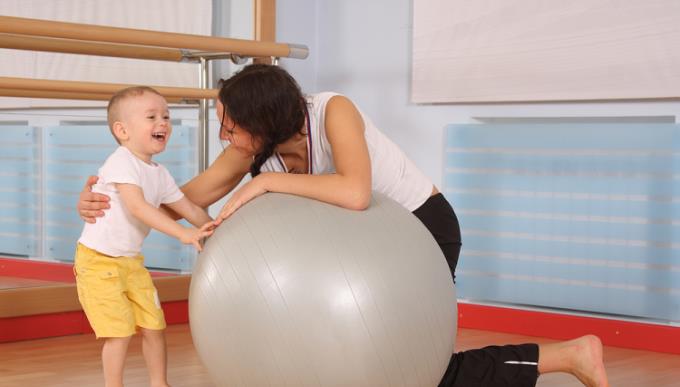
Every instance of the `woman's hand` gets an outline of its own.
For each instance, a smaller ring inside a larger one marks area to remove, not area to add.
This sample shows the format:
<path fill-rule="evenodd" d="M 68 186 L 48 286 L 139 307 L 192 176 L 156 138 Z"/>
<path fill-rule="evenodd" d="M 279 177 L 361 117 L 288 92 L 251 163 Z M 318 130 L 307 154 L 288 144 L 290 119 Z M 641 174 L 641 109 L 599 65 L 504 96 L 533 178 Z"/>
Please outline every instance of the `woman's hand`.
<path fill-rule="evenodd" d="M 264 182 L 268 173 L 262 173 L 244 185 L 236 191 L 232 195 L 224 206 L 215 220 L 215 226 L 219 225 L 228 218 L 237 210 L 242 206 L 251 200 L 267 192 Z"/>
<path fill-rule="evenodd" d="M 201 234 L 204 235 L 204 238 L 211 236 L 214 232 L 217 226 L 217 225 L 214 220 L 210 220 L 204 224 L 200 227 L 198 229 Z"/>
<path fill-rule="evenodd" d="M 109 202 L 110 198 L 106 195 L 92 192 L 92 186 L 97 182 L 98 178 L 97 176 L 89 176 L 87 181 L 80 194 L 77 205 L 77 209 L 80 217 L 87 223 L 95 223 L 97 217 L 103 217 L 105 212 L 101 210 L 110 208 Z"/>

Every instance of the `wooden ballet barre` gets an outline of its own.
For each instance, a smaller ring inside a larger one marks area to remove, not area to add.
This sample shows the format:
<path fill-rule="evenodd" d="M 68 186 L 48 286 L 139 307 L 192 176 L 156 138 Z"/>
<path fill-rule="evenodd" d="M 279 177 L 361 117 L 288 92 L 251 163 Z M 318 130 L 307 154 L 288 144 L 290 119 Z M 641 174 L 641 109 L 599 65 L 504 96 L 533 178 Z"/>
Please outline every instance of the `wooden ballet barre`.
<path fill-rule="evenodd" d="M 15 92 L 22 91 L 26 92 L 24 96 L 30 96 L 38 98 L 40 93 L 47 95 L 51 93 L 68 93 L 94 97 L 98 95 L 107 96 L 106 100 L 114 93 L 123 88 L 136 85 L 126 84 L 102 83 L 93 82 L 65 81 L 4 77 L 0 77 L 0 90 L 6 90 Z M 151 86 L 167 99 L 191 100 L 212 99 L 217 96 L 218 89 L 205 89 L 178 87 L 157 86 Z M 75 99 L 99 99 L 101 98 L 72 98 Z"/>
<path fill-rule="evenodd" d="M 0 48 L 53 52 L 102 56 L 169 61 L 179 62 L 185 59 L 183 51 L 178 49 L 151 47 L 144 46 L 109 43 L 93 42 L 78 40 L 43 37 L 0 33 Z"/>
<path fill-rule="evenodd" d="M 24 90 L 20 89 L 8 89 L 0 88 L 0 96 L 5 97 L 36 98 L 56 99 L 75 100 L 93 100 L 108 101 L 113 94 L 111 93 L 83 93 L 59 91 Z M 187 103 L 195 104 L 197 100 L 175 97 L 165 97 L 168 103 L 179 104 Z"/>
<path fill-rule="evenodd" d="M 79 93 L 56 91 L 48 91 L 16 89 L 0 88 L 0 96 L 11 97 L 39 98 L 62 99 L 96 100 L 106 100 L 110 98 L 112 94 L 96 93 Z"/>
<path fill-rule="evenodd" d="M 248 40 L 155 31 L 63 22 L 4 16 L 0 16 L 0 32 L 12 34 L 69 39 L 93 42 L 103 42 L 146 46 L 228 53 L 232 53 L 240 56 L 259 57 L 287 57 L 301 59 L 308 57 L 308 50 L 306 46 L 291 44 Z"/>

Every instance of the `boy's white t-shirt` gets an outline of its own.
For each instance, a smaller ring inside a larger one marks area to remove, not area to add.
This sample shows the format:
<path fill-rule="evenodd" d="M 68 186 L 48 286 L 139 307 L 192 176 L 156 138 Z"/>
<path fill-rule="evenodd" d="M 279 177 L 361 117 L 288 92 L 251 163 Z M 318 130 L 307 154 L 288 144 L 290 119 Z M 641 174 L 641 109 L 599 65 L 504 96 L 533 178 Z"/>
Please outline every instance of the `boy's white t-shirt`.
<path fill-rule="evenodd" d="M 95 224 L 85 223 L 79 242 L 88 247 L 106 255 L 115 256 L 137 256 L 141 251 L 143 242 L 151 228 L 131 215 L 123 203 L 114 183 L 122 183 L 138 185 L 142 189 L 145 200 L 154 207 L 158 208 L 162 204 L 176 202 L 183 198 L 183 194 L 166 168 L 156 163 L 147 164 L 132 154 L 127 148 L 120 145 L 107 159 L 98 172 L 98 182 L 93 187 L 93 192 L 103 193 L 110 197 L 110 209 L 106 210 L 104 216 L 96 219 Z"/>

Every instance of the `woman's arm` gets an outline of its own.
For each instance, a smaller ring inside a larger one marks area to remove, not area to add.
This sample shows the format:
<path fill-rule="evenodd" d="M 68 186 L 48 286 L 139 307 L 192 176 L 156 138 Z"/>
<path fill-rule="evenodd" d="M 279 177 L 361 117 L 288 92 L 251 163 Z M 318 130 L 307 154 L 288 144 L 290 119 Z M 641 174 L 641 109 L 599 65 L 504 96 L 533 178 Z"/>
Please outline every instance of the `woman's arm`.
<path fill-rule="evenodd" d="M 248 172 L 252 159 L 240 154 L 233 148 L 227 147 L 218 157 L 209 168 L 180 188 L 189 200 L 201 207 L 205 208 L 222 198 L 234 188 Z M 80 194 L 77 206 L 78 212 L 82 219 L 89 223 L 95 223 L 97 217 L 102 217 L 105 209 L 109 208 L 109 197 L 105 195 L 91 192 L 92 187 L 97 181 L 97 176 L 90 176 Z M 163 205 L 160 209 L 175 220 L 183 217 Z"/>
<path fill-rule="evenodd" d="M 364 135 L 364 122 L 359 112 L 348 98 L 336 95 L 327 104 L 325 115 L 326 134 L 332 149 L 336 174 L 312 175 L 281 173 L 262 173 L 236 192 L 225 205 L 217 220 L 218 224 L 251 199 L 266 192 L 276 192 L 293 194 L 322 201 L 350 209 L 362 210 L 368 207 L 371 197 L 371 167 L 367 144 Z"/>
<path fill-rule="evenodd" d="M 237 186 L 243 178 L 249 171 L 250 166 L 252 162 L 252 158 L 241 154 L 233 147 L 227 147 L 206 170 L 181 187 L 181 189 L 188 199 L 200 207 L 205 208 L 221 199 Z"/>
<path fill-rule="evenodd" d="M 172 203 L 166 204 L 166 206 L 195 226 L 199 228 L 214 220 L 208 215 L 206 211 L 195 204 L 185 196 L 181 199 Z"/>

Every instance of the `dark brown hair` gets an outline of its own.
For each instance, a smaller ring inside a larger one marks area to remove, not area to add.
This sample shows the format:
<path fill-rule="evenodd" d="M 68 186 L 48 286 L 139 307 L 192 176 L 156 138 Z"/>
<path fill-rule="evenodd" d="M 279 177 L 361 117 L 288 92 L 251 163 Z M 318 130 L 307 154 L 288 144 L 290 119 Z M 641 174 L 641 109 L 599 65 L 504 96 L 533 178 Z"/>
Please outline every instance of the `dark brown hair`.
<path fill-rule="evenodd" d="M 253 177 L 258 175 L 263 164 L 274 152 L 276 146 L 286 141 L 303 130 L 306 114 L 306 101 L 298 84 L 290 74 L 278 66 L 259 64 L 250 64 L 226 80 L 220 80 L 219 100 L 224 106 L 224 115 L 228 115 L 233 121 L 255 138 L 259 139 L 262 143 L 262 147 L 255 156 L 250 171 Z M 224 116 L 220 119 L 224 121 Z"/>

